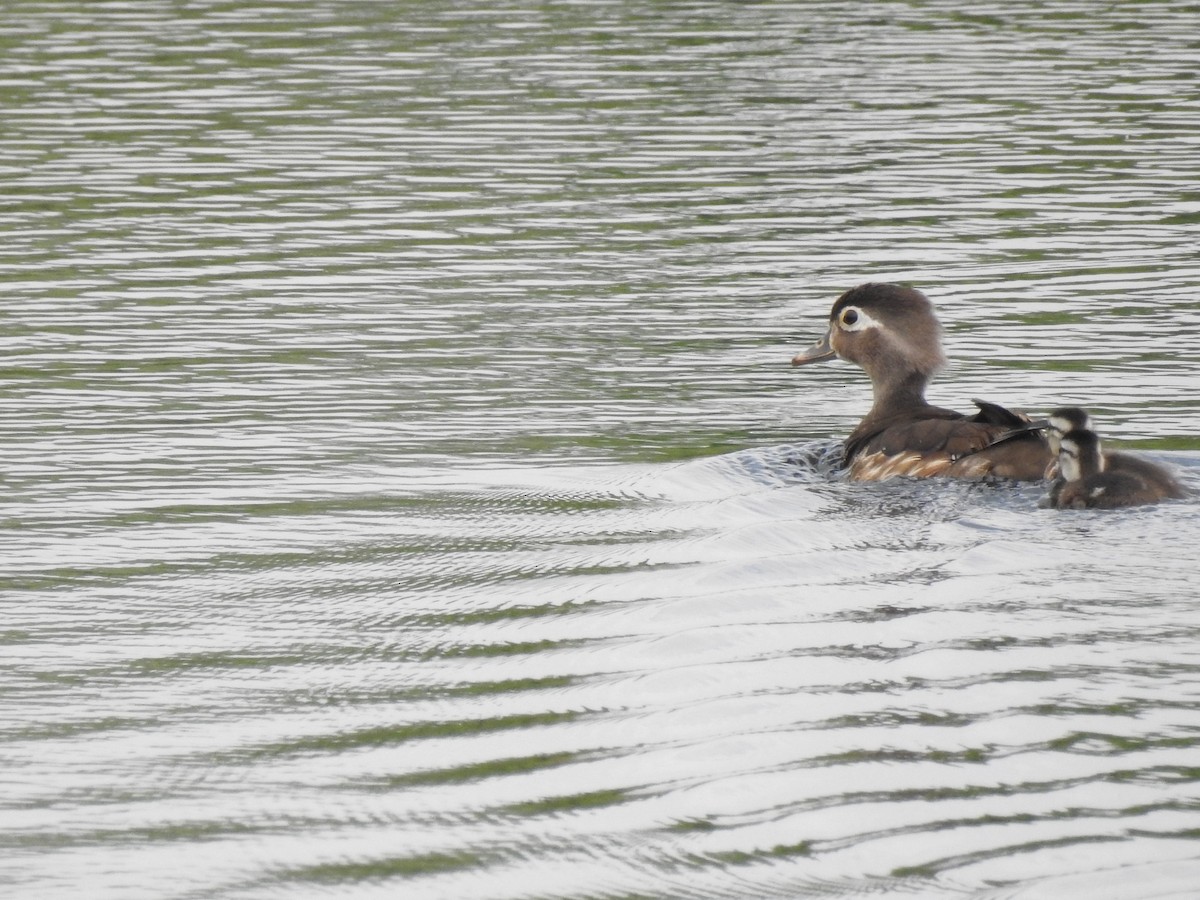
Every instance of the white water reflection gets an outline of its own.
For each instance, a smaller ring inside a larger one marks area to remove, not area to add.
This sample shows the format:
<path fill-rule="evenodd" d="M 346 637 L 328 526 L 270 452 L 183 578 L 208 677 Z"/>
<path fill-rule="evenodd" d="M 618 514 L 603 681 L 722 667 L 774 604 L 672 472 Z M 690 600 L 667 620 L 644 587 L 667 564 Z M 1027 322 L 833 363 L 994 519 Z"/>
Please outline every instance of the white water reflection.
<path fill-rule="evenodd" d="M 178 897 L 347 896 L 971 896 L 983 898 L 1166 896 L 1195 873 L 1195 503 L 1082 516 L 1038 510 L 1036 485 L 844 484 L 829 459 L 870 398 L 865 378 L 845 365 L 795 373 L 787 360 L 817 333 L 834 296 L 866 277 L 913 281 L 930 294 L 945 321 L 952 364 L 930 393 L 940 403 L 965 409 L 976 395 L 1039 411 L 1067 403 L 1089 406 L 1114 444 L 1140 444 L 1197 486 L 1197 219 L 1193 15 L 1181 2 L 1102 9 L 1073 1 L 964 10 L 945 4 L 322 4 L 248 7 L 213 3 L 12 3 L 0 10 L 2 362 L 2 747 L 4 877 L 24 896 Z"/>

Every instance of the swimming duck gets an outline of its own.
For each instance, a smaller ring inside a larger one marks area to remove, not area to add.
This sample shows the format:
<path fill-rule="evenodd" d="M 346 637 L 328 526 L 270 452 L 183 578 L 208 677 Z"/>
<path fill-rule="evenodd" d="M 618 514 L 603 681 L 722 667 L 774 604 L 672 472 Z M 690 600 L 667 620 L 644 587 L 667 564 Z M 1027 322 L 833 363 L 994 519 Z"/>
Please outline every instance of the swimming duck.
<path fill-rule="evenodd" d="M 1098 436 L 1089 429 L 1076 428 L 1065 433 L 1059 439 L 1059 468 L 1062 480 L 1052 488 L 1048 504 L 1060 509 L 1115 508 L 1151 504 L 1167 498 L 1163 491 L 1131 471 L 1108 469 Z"/>
<path fill-rule="evenodd" d="M 900 475 L 912 476 L 991 477 L 1040 481 L 1054 458 L 1047 441 L 1026 417 L 995 404 L 975 400 L 980 412 L 970 416 L 929 404 L 925 398 L 926 385 L 945 361 L 941 345 L 941 328 L 930 302 L 921 291 L 894 284 L 868 283 L 851 289 L 838 298 L 831 311 L 828 331 L 814 346 L 792 358 L 797 367 L 838 357 L 862 367 L 872 381 L 874 405 L 845 441 L 843 461 L 852 480 L 869 481 Z"/>
<path fill-rule="evenodd" d="M 1134 454 L 1101 449 L 1102 471 L 1128 474 L 1140 480 L 1158 495 L 1157 499 L 1179 499 L 1187 494 L 1177 479 L 1164 467 Z M 1090 414 L 1078 407 L 1063 407 L 1053 411 L 1045 420 L 1031 423 L 1030 428 L 1044 428 L 1050 447 L 1056 458 L 1047 471 L 1047 477 L 1057 477 L 1048 499 L 1050 505 L 1055 505 L 1057 496 L 1065 481 L 1062 471 L 1060 446 L 1064 436 L 1075 431 L 1089 432 L 1095 436 Z"/>

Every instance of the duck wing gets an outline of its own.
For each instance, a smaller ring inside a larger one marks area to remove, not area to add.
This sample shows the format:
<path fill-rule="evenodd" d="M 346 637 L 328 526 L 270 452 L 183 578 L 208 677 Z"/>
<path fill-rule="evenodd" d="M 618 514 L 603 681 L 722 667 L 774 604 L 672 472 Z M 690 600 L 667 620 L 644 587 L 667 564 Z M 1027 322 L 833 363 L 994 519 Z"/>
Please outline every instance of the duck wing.
<path fill-rule="evenodd" d="M 1023 413 L 1012 411 L 998 404 L 976 398 L 971 400 L 980 411 L 971 417 L 971 421 L 1006 427 L 1012 429 L 1022 428 L 1030 424 L 1030 418 Z"/>
<path fill-rule="evenodd" d="M 852 435 L 847 444 L 845 460 L 853 480 L 878 480 L 898 475 L 925 477 L 936 475 L 976 478 L 992 477 L 1023 480 L 1041 480 L 1052 457 L 1048 445 L 1040 433 L 1027 428 L 982 421 L 956 414 L 931 416 L 892 422 L 862 435 Z"/>

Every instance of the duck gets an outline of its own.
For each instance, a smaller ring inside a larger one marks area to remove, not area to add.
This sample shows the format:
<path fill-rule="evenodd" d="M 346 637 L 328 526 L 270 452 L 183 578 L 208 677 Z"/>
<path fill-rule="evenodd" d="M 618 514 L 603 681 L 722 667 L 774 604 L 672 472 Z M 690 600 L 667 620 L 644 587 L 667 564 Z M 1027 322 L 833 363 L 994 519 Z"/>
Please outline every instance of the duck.
<path fill-rule="evenodd" d="M 791 359 L 794 367 L 840 358 L 862 368 L 873 383 L 873 406 L 844 442 L 842 462 L 851 481 L 878 481 L 897 476 L 923 477 L 940 476 L 981 479 L 1042 480 L 1054 459 L 1047 439 L 1027 416 L 991 402 L 974 400 L 979 412 L 969 415 L 930 404 L 925 397 L 927 385 L 946 361 L 941 342 L 941 327 L 930 300 L 918 289 L 891 283 L 871 282 L 847 290 L 832 305 L 827 332 L 813 345 Z"/>
<path fill-rule="evenodd" d="M 1062 407 L 1053 411 L 1043 420 L 1032 422 L 1030 427 L 1044 429 L 1050 447 L 1056 458 L 1047 471 L 1047 478 L 1054 479 L 1046 505 L 1054 506 L 1066 480 L 1062 472 L 1061 442 L 1065 436 L 1074 432 L 1090 433 L 1098 439 L 1089 412 L 1079 407 Z M 1175 476 L 1164 467 L 1135 454 L 1101 448 L 1101 470 L 1105 472 L 1127 474 L 1140 480 L 1161 499 L 1182 499 L 1187 493 Z M 1085 445 L 1090 446 L 1090 438 L 1084 437 Z"/>
<path fill-rule="evenodd" d="M 1109 468 L 1099 438 L 1095 432 L 1086 428 L 1074 428 L 1059 437 L 1059 468 L 1061 480 L 1052 487 L 1047 505 L 1060 509 L 1108 509 L 1153 504 L 1168 498 L 1161 487 L 1141 477 L 1132 470 Z"/>

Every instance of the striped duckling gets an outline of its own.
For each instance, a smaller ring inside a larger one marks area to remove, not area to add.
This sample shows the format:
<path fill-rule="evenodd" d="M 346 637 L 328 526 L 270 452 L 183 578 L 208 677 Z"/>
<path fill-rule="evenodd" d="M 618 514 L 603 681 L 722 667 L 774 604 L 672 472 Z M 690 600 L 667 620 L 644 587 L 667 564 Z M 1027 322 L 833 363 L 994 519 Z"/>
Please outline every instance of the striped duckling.
<path fill-rule="evenodd" d="M 1078 407 L 1063 407 L 1053 411 L 1044 421 L 1031 423 L 1031 427 L 1043 427 L 1049 444 L 1057 457 L 1047 470 L 1046 477 L 1054 479 L 1046 505 L 1059 506 L 1058 495 L 1068 481 L 1078 480 L 1065 478 L 1061 445 L 1066 436 L 1074 434 L 1073 443 L 1089 460 L 1092 443 L 1096 445 L 1100 454 L 1099 472 L 1121 477 L 1122 483 L 1130 484 L 1125 477 L 1136 480 L 1143 486 L 1143 490 L 1131 493 L 1132 487 L 1122 488 L 1119 496 L 1151 498 L 1140 499 L 1133 503 L 1115 503 L 1111 505 L 1123 506 L 1157 502 L 1164 499 L 1179 499 L 1186 496 L 1186 491 L 1174 475 L 1163 466 L 1135 454 L 1103 449 L 1094 430 L 1090 414 Z M 1080 445 L 1079 432 L 1085 433 Z M 1106 492 L 1111 496 L 1114 485 Z"/>

